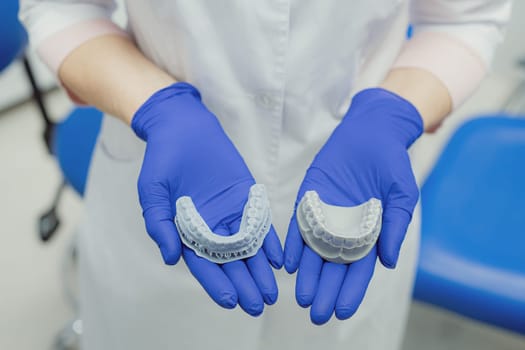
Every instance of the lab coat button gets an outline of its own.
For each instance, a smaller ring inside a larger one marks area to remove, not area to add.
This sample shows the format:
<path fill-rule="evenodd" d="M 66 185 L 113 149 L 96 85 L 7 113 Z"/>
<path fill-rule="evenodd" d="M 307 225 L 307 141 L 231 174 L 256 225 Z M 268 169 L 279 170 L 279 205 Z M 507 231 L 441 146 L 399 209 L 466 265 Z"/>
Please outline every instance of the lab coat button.
<path fill-rule="evenodd" d="M 276 103 L 272 96 L 268 94 L 262 94 L 256 96 L 256 100 L 258 104 L 265 108 L 272 108 Z"/>

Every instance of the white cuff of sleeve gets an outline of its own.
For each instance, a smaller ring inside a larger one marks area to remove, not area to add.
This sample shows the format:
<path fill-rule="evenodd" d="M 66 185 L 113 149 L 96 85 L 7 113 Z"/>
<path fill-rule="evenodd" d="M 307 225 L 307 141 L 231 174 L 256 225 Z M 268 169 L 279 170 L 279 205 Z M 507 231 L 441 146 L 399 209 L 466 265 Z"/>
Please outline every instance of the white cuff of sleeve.
<path fill-rule="evenodd" d="M 402 68 L 413 67 L 423 69 L 431 73 L 439 79 L 445 86 L 448 90 L 452 100 L 453 108 L 458 106 L 475 90 L 487 71 L 487 67 L 482 58 L 473 50 L 460 40 L 448 34 L 442 33 L 425 31 L 417 33 L 412 39 L 406 42 L 401 52 L 392 68 Z"/>
<path fill-rule="evenodd" d="M 40 57 L 53 72 L 56 75 L 61 64 L 67 56 L 75 49 L 87 41 L 96 37 L 110 34 L 117 35 L 127 36 L 127 33 L 108 19 L 94 19 L 73 24 L 53 34 L 40 42 L 37 48 L 37 51 Z"/>

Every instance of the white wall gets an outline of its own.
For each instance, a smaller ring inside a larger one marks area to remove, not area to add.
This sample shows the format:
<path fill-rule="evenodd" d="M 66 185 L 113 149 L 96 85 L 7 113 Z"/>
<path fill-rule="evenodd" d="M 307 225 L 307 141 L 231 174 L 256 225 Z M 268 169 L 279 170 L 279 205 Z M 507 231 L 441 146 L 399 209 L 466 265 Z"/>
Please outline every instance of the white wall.
<path fill-rule="evenodd" d="M 516 64 L 518 60 L 525 60 L 525 1 L 521 0 L 514 0 L 511 21 L 509 25 L 505 40 L 496 53 L 493 65 L 493 69 L 496 73 L 508 76 L 512 76 L 518 74 L 525 76 L 525 66 L 520 68 Z"/>

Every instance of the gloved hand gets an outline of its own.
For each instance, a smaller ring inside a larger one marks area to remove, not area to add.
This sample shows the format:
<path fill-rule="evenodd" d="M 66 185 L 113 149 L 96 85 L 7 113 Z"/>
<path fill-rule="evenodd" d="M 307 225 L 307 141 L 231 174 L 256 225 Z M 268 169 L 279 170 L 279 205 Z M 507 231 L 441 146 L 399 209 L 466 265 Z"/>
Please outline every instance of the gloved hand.
<path fill-rule="evenodd" d="M 270 305 L 276 301 L 278 292 L 273 272 L 268 261 L 276 268 L 282 267 L 282 248 L 273 227 L 267 235 L 261 250 L 251 258 L 219 265 L 197 256 L 194 251 L 182 245 L 174 221 L 176 200 L 182 196 L 190 196 L 199 212 L 213 232 L 223 235 L 231 235 L 239 230 L 244 205 L 247 201 L 249 190 L 255 181 L 241 156 L 225 133 L 216 117 L 202 104 L 200 94 L 192 85 L 185 83 L 176 83 L 153 94 L 139 109 L 132 120 L 132 127 L 136 134 L 147 143 L 143 163 L 138 182 L 138 190 L 147 232 L 158 245 L 166 264 L 172 265 L 177 262 L 182 252 L 190 271 L 214 301 L 224 308 L 234 308 L 238 303 L 248 313 L 255 316 L 263 312 L 264 303 Z"/>
<path fill-rule="evenodd" d="M 407 150 L 423 131 L 422 119 L 413 105 L 406 100 L 384 89 L 374 88 L 365 90 L 355 95 L 348 111 L 341 122 L 318 153 L 307 171 L 298 193 L 295 208 L 307 190 L 316 190 L 323 202 L 339 206 L 352 206 L 360 204 L 374 197 L 382 200 L 383 210 L 382 229 L 376 245 L 365 258 L 350 264 L 339 264 L 325 261 L 303 243 L 294 213 L 290 223 L 285 245 L 285 268 L 291 274 L 299 268 L 296 284 L 296 297 L 298 304 L 304 307 L 311 306 L 310 315 L 313 323 L 322 324 L 329 320 L 334 311 L 338 319 L 347 319 L 355 313 L 363 298 L 374 271 L 377 255 L 386 267 L 395 268 L 400 248 L 418 198 L 418 190 L 412 170 Z"/>

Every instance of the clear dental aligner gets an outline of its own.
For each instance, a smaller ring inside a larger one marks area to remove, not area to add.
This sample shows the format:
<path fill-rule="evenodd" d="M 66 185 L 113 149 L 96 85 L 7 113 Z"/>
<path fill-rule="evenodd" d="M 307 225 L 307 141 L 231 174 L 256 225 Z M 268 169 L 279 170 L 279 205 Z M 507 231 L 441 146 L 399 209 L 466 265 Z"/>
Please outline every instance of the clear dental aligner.
<path fill-rule="evenodd" d="M 176 202 L 176 212 L 175 223 L 179 232 L 181 239 L 185 245 L 194 250 L 197 255 L 216 263 L 225 263 L 254 256 L 261 247 L 271 224 L 271 214 L 270 205 L 264 185 L 255 183 L 250 189 L 247 202 L 243 211 L 239 232 L 230 236 L 221 236 L 212 232 L 195 207 L 191 198 L 187 196 L 179 197 Z"/>
<path fill-rule="evenodd" d="M 338 263 L 349 263 L 360 259 L 366 256 L 376 242 L 381 229 L 382 215 L 382 205 L 380 199 L 372 198 L 359 206 L 347 207 L 333 206 L 322 202 L 316 191 L 307 191 L 301 200 L 297 208 L 297 218 L 299 229 L 304 240 L 309 247 L 326 260 Z"/>

